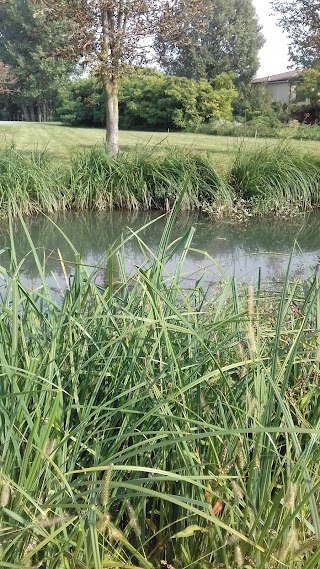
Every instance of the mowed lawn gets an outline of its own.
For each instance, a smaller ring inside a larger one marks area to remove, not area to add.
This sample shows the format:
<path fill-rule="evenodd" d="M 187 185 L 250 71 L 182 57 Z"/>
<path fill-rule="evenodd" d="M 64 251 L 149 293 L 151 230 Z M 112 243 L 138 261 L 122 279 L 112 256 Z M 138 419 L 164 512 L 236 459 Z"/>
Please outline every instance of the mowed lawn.
<path fill-rule="evenodd" d="M 67 160 L 74 151 L 97 146 L 103 146 L 105 138 L 105 131 L 101 128 L 78 128 L 65 126 L 57 123 L 48 123 L 0 122 L 0 145 L 13 141 L 19 148 L 29 152 L 36 148 L 41 149 L 47 148 L 58 161 Z M 263 139 L 224 137 L 190 133 L 120 131 L 120 149 L 124 151 L 145 150 L 151 151 L 153 149 L 157 151 L 170 147 L 192 149 L 211 153 L 216 165 L 223 169 L 228 165 L 241 145 L 247 148 L 253 148 L 265 144 L 276 144 L 280 141 L 273 139 Z M 290 144 L 304 152 L 320 153 L 320 142 L 291 140 Z"/>

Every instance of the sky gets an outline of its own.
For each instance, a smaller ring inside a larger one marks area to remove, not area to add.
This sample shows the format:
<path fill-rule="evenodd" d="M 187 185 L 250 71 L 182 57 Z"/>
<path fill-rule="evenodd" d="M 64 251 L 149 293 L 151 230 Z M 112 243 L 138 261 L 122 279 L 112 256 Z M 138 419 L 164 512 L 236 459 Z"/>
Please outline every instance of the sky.
<path fill-rule="evenodd" d="M 263 28 L 263 32 L 266 42 L 259 55 L 260 61 L 260 68 L 257 74 L 258 77 L 262 77 L 287 71 L 287 68 L 290 63 L 288 59 L 288 44 L 286 36 L 276 24 L 276 18 L 270 15 L 271 9 L 269 0 L 253 0 L 259 20 Z"/>

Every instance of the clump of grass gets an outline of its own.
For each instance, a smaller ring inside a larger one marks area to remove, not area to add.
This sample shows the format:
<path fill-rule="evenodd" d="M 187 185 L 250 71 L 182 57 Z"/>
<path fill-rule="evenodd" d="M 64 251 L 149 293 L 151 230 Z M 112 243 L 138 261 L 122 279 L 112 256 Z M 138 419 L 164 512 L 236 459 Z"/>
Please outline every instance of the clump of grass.
<path fill-rule="evenodd" d="M 29 214 L 41 211 L 51 212 L 63 208 L 63 190 L 58 172 L 53 172 L 50 163 L 50 158 L 46 149 L 41 150 L 35 149 L 31 154 L 25 155 L 13 145 L 8 145 L 0 150 L 0 212 L 6 213 L 10 201 L 13 213 L 16 207 L 25 214 Z"/>
<path fill-rule="evenodd" d="M 299 155 L 288 146 L 281 145 L 248 151 L 241 149 L 229 174 L 223 177 L 217 173 L 209 156 L 171 149 L 165 153 L 149 152 L 124 153 L 112 158 L 103 150 L 97 148 L 74 155 L 69 164 L 59 168 L 52 166 L 47 151 L 36 151 L 27 157 L 13 146 L 8 146 L 0 151 L 0 212 L 6 213 L 9 203 L 14 216 L 19 211 L 25 214 L 37 212 L 50 212 L 67 209 L 82 210 L 122 208 L 129 210 L 148 210 L 153 209 L 170 211 L 186 180 L 187 185 L 180 209 L 187 211 L 199 211 L 215 217 L 231 216 L 235 218 L 272 213 L 288 214 L 320 207 L 320 160 L 313 156 Z"/>
<path fill-rule="evenodd" d="M 115 245 L 106 258 L 105 287 L 95 286 L 95 272 L 88 274 L 75 250 L 73 273 L 57 304 L 45 280 L 45 270 L 26 230 L 26 234 L 42 280 L 35 290 L 26 289 L 19 278 L 24 264 L 16 258 L 13 230 L 11 234 L 11 268 L 7 271 L 1 266 L 0 337 L 0 475 L 1 495 L 0 564 L 4 567 L 21 567 L 101 569 L 106 566 L 158 568 L 161 560 L 175 567 L 238 567 L 243 563 L 256 569 L 279 568 L 284 564 L 295 569 L 318 568 L 320 533 L 319 500 L 319 333 L 319 284 L 317 278 L 307 283 L 285 281 L 280 295 L 238 286 L 232 279 L 207 296 L 201 288 L 201 270 L 197 287 L 188 291 L 180 288 L 180 272 L 192 240 L 193 230 L 172 245 L 169 236 L 178 210 L 172 210 L 156 254 L 149 266 L 138 268 L 129 279 L 123 270 L 122 245 Z M 182 253 L 174 275 L 167 275 L 166 262 L 179 245 Z M 113 257 L 118 259 L 119 273 L 116 285 L 113 279 Z"/>
<path fill-rule="evenodd" d="M 115 208 L 138 209 L 142 210 L 157 209 L 167 210 L 171 209 L 186 179 L 189 179 L 188 188 L 180 208 L 187 210 L 195 210 L 218 209 L 222 207 L 230 212 L 232 208 L 232 190 L 227 184 L 217 173 L 208 157 L 172 149 L 169 153 L 159 155 L 154 152 L 142 153 L 120 154 L 113 159 L 101 149 L 93 149 L 76 155 L 71 162 L 70 179 L 67 183 L 74 197 L 73 206 L 79 208 L 90 208 L 94 207 L 100 209 Z"/>
<path fill-rule="evenodd" d="M 306 211 L 319 206 L 320 196 L 320 167 L 319 160 L 316 156 L 299 153 L 287 144 L 279 144 L 279 145 L 260 148 L 252 152 L 241 149 L 233 166 L 230 173 L 231 183 L 238 195 L 245 200 L 253 213 L 276 213 L 290 211 Z"/>

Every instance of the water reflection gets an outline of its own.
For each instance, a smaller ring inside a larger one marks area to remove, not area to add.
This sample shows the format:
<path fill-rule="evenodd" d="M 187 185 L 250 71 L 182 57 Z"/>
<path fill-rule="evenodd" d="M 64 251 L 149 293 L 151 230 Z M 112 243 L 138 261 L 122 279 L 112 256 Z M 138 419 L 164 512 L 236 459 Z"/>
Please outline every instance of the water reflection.
<path fill-rule="evenodd" d="M 211 221 L 198 215 L 180 215 L 175 225 L 172 237 L 174 239 L 182 235 L 193 225 L 196 229 L 191 249 L 184 266 L 184 273 L 189 276 L 185 282 L 190 284 L 199 278 L 199 270 L 206 268 L 205 282 L 209 283 L 234 274 L 239 281 L 256 282 L 260 266 L 262 278 L 266 281 L 281 280 L 286 269 L 290 253 L 296 241 L 297 243 L 293 257 L 292 272 L 296 274 L 306 274 L 317 269 L 320 253 L 319 213 L 313 213 L 288 220 L 282 219 L 252 219 L 245 223 L 222 221 Z M 129 227 L 135 232 L 150 221 L 156 220 L 139 234 L 152 251 L 156 251 L 167 218 L 154 212 L 140 213 L 131 213 L 119 211 L 104 213 L 66 213 L 52 216 L 52 219 L 66 235 L 80 253 L 84 263 L 91 266 L 104 265 L 104 258 L 109 245 L 120 239 L 121 234 L 125 237 L 130 234 Z M 72 266 L 67 262 L 75 260 L 71 248 L 54 224 L 44 216 L 36 216 L 25 221 L 40 258 L 46 260 L 46 275 L 53 288 L 65 287 L 65 279 L 58 256 L 58 249 L 66 262 L 67 274 L 72 274 Z M 14 225 L 16 255 L 19 262 L 25 257 L 22 267 L 24 278 L 29 287 L 37 282 L 38 274 L 27 237 L 18 220 Z M 137 239 L 133 238 L 125 244 L 126 271 L 132 271 L 134 265 L 144 264 L 145 260 Z M 4 220 L 0 226 L 0 249 L 10 248 L 10 242 L 7 224 Z M 6 267 L 9 262 L 9 255 L 3 252 L 0 263 Z M 179 256 L 175 256 L 168 265 L 168 270 L 172 272 Z M 100 274 L 101 283 L 104 277 L 103 269 Z"/>

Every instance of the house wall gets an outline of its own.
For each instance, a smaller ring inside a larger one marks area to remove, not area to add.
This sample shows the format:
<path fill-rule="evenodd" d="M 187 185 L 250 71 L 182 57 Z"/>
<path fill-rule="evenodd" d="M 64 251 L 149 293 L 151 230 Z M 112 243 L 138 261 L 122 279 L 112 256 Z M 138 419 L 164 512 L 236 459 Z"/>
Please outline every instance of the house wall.
<path fill-rule="evenodd" d="M 266 86 L 269 91 L 273 101 L 278 102 L 289 104 L 287 103 L 294 101 L 296 97 L 295 90 L 294 86 L 293 86 L 287 81 L 283 81 L 279 82 L 266 83 Z"/>

